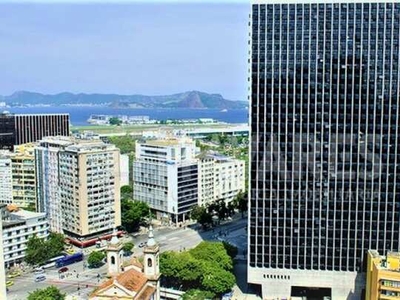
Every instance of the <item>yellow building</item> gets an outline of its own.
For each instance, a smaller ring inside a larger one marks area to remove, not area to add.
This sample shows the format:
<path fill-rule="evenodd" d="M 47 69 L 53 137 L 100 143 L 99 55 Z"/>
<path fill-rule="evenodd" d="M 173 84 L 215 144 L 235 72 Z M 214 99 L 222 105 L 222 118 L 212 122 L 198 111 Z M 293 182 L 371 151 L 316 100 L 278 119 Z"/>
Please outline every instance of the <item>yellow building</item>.
<path fill-rule="evenodd" d="M 11 156 L 12 164 L 12 193 L 13 203 L 25 208 L 30 208 L 36 210 L 36 200 L 37 202 L 35 180 L 36 180 L 35 173 L 35 167 L 34 144 L 30 143 L 16 146 L 15 145 L 14 152 Z"/>
<path fill-rule="evenodd" d="M 369 250 L 368 253 L 367 279 L 366 294 L 366 300 L 373 300 L 377 299 L 382 300 L 391 300 L 400 299 L 400 252 L 388 252 L 386 257 L 384 256 L 380 256 L 376 250 Z"/>

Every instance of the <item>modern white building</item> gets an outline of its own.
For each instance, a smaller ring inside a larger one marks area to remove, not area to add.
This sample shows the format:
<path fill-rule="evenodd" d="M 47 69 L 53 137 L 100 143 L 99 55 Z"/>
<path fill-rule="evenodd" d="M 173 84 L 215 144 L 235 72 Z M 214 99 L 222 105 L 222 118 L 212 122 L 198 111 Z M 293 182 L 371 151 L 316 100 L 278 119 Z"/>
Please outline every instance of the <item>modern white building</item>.
<path fill-rule="evenodd" d="M 121 154 L 120 157 L 120 186 L 129 185 L 129 177 L 130 173 L 129 162 L 129 155 L 125 154 Z"/>
<path fill-rule="evenodd" d="M 0 263 L 0 295 L 7 295 L 6 294 L 6 280 L 5 269 L 5 265 L 4 263 Z M 3 257 L 4 253 L 3 255 L 3 229 L 2 222 L 0 222 L 0 257 Z M 1 297 L 0 299 L 3 300 Z M 1 215 L 1 211 L 0 212 Z M 5 296 L 4 297 L 5 300 Z"/>
<path fill-rule="evenodd" d="M 170 139 L 139 141 L 136 144 L 136 157 L 133 167 L 133 176 L 134 188 L 133 199 L 145 202 L 157 213 L 157 217 L 166 219 L 173 222 L 178 222 L 183 221 L 188 218 L 188 214 L 193 206 L 198 204 L 198 163 L 195 157 L 195 144 L 193 140 L 185 138 L 168 138 Z"/>
<path fill-rule="evenodd" d="M 37 210 L 41 212 L 45 212 L 48 219 L 51 231 L 61 233 L 63 232 L 62 225 L 63 216 L 62 214 L 60 197 L 59 176 L 59 152 L 61 151 L 73 143 L 72 138 L 58 136 L 56 137 L 46 137 L 39 141 L 38 145 L 35 149 L 36 174 L 37 178 L 36 182 L 37 194 Z"/>
<path fill-rule="evenodd" d="M 207 153 L 203 153 L 197 156 L 199 163 L 199 174 L 198 178 L 199 194 L 199 205 L 204 205 L 219 200 L 223 200 L 226 204 L 232 201 L 239 192 L 244 192 L 245 188 L 245 161 L 232 158 L 218 154 Z"/>
<path fill-rule="evenodd" d="M 2 209 L 3 213 L 2 220 L 3 233 L 2 231 L 4 263 L 8 267 L 16 263 L 20 263 L 25 256 L 26 245 L 29 238 L 35 235 L 40 238 L 47 238 L 49 231 L 49 226 L 46 218 L 45 213 L 39 213 L 22 210 L 13 205 L 6 207 L 3 204 Z"/>
<path fill-rule="evenodd" d="M 10 156 L 10 152 L 6 150 L 2 151 L 0 151 L 0 203 L 4 204 L 8 204 L 12 203 L 12 165 Z"/>
<path fill-rule="evenodd" d="M 36 159 L 38 201 L 40 211 L 45 212 L 49 219 L 51 230 L 65 234 L 70 237 L 82 239 L 91 238 L 109 232 L 121 224 L 120 209 L 120 185 L 119 181 L 120 175 L 119 149 L 112 145 L 106 144 L 100 140 L 85 140 L 68 137 L 47 137 L 40 141 L 35 151 Z"/>

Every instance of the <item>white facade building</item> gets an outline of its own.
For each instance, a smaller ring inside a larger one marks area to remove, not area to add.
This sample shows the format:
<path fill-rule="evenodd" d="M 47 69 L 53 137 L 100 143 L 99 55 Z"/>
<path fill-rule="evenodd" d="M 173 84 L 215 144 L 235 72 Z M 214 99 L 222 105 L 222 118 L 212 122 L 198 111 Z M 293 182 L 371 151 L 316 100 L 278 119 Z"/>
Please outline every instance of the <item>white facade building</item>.
<path fill-rule="evenodd" d="M 195 144 L 193 140 L 185 138 L 178 139 L 174 138 L 160 140 L 149 140 L 136 143 L 136 158 L 133 167 L 133 176 L 134 188 L 133 199 L 145 202 L 157 213 L 157 218 L 165 218 L 174 222 L 184 221 L 193 206 L 198 204 L 198 164 L 195 155 Z"/>
<path fill-rule="evenodd" d="M 222 200 L 226 203 L 231 202 L 239 192 L 243 192 L 245 189 L 245 161 L 231 158 L 217 154 L 209 154 L 205 153 L 198 156 L 199 162 L 199 206 L 204 205 L 218 200 Z"/>
<path fill-rule="evenodd" d="M 72 140 L 68 137 L 46 137 L 41 140 L 35 150 L 35 158 L 37 177 L 36 185 L 37 187 L 37 210 L 41 212 L 45 212 L 48 219 L 51 231 L 62 233 L 62 214 L 60 197 L 59 178 L 59 152 L 63 150 L 67 146 L 72 144 Z"/>
<path fill-rule="evenodd" d="M 20 209 L 10 212 L 4 206 L 3 209 L 4 213 L 2 222 L 3 232 L 2 231 L 4 261 L 6 266 L 10 266 L 14 264 L 22 261 L 25 256 L 26 245 L 29 238 L 35 235 L 40 238 L 47 238 L 49 231 L 49 226 L 46 218 L 45 213 L 41 213 L 31 212 Z"/>
<path fill-rule="evenodd" d="M 123 156 L 121 153 L 120 158 L 120 186 L 129 185 L 129 176 L 130 172 L 129 163 L 129 155 L 124 154 Z"/>
<path fill-rule="evenodd" d="M 11 161 L 10 152 L 6 151 L 1 151 L 0 154 L 0 203 L 4 204 L 8 204 L 12 203 L 12 165 Z"/>

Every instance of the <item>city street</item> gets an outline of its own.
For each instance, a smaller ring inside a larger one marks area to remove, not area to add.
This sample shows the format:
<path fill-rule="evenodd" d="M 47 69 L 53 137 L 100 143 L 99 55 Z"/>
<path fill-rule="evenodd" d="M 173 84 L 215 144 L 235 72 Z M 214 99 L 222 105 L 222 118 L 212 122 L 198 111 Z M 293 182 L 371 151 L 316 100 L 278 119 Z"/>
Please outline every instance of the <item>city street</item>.
<path fill-rule="evenodd" d="M 38 283 L 34 282 L 36 276 L 32 273 L 26 273 L 16 278 L 12 279 L 15 283 L 9 289 L 7 296 L 7 300 L 22 300 L 27 298 L 29 291 L 33 291 L 38 288 L 44 288 L 51 285 L 55 285 L 63 292 L 70 296 L 75 296 L 76 299 L 87 299 L 89 294 L 93 291 L 98 284 L 98 274 L 100 274 L 100 282 L 104 281 L 107 271 L 106 264 L 99 268 L 91 269 L 83 267 L 83 262 L 80 262 L 66 266 L 70 269 L 64 275 L 68 274 L 68 277 L 61 278 L 58 273 L 58 269 L 53 268 L 46 270 L 46 280 Z M 191 227 L 197 227 L 197 225 L 179 228 L 154 228 L 155 240 L 159 243 L 161 252 L 171 250 L 175 251 L 186 250 L 194 247 L 204 240 L 226 240 L 239 248 L 239 253 L 238 257 L 242 257 L 247 245 L 247 238 L 245 228 L 247 222 L 247 218 L 242 218 L 238 215 L 235 219 L 208 231 L 194 229 Z M 135 245 L 133 255 L 140 257 L 143 253 L 143 248 L 139 248 L 138 245 L 147 241 L 147 234 L 146 233 L 133 237 L 129 235 L 122 238 L 123 242 L 132 241 Z M 92 247 L 89 249 L 85 249 L 85 254 L 96 248 Z"/>

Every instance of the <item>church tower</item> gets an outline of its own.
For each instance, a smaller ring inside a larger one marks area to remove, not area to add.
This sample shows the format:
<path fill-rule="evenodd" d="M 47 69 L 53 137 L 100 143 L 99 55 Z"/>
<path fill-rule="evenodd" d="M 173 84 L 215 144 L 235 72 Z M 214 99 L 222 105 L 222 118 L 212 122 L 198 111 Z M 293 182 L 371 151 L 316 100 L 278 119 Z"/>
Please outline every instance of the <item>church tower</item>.
<path fill-rule="evenodd" d="M 144 249 L 144 273 L 145 275 L 153 286 L 156 287 L 156 291 L 155 300 L 160 300 L 160 281 L 159 258 L 159 246 L 154 239 L 153 230 L 152 226 L 150 226 L 149 231 L 148 240 L 146 245 Z"/>
<path fill-rule="evenodd" d="M 106 249 L 107 255 L 108 275 L 111 276 L 115 276 L 119 274 L 122 270 L 122 261 L 123 253 L 122 248 L 123 246 L 121 242 L 119 241 L 116 230 L 114 230 L 111 240 Z"/>

